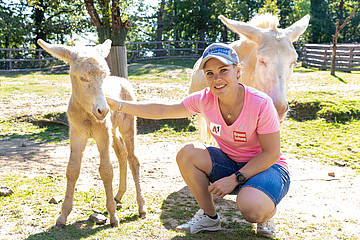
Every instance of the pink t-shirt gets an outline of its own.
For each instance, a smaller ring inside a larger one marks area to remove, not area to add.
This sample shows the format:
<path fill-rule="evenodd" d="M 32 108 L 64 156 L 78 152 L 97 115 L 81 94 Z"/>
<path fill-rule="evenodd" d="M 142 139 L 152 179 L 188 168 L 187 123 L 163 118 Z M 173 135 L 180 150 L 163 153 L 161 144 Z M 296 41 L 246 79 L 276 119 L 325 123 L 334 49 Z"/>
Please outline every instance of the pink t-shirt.
<path fill-rule="evenodd" d="M 279 131 L 280 125 L 279 117 L 271 99 L 268 95 L 253 88 L 243 85 L 245 90 L 245 95 L 243 108 L 238 118 L 232 125 L 228 126 L 224 120 L 220 111 L 218 101 L 218 97 L 211 92 L 209 88 L 194 93 L 190 95 L 183 100 L 183 104 L 188 111 L 195 114 L 200 113 L 206 120 L 208 128 L 211 134 L 217 142 L 221 150 L 229 156 L 233 160 L 237 162 L 247 162 L 262 151 L 258 138 L 258 134 L 266 134 Z M 285 160 L 282 155 L 276 164 L 288 169 Z"/>

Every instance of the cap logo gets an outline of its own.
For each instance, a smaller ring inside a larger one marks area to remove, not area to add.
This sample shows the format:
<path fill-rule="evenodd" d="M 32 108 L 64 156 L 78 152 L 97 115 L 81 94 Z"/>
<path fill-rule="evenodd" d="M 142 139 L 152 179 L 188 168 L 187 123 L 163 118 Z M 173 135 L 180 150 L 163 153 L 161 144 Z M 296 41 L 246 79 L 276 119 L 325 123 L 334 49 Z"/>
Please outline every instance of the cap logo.
<path fill-rule="evenodd" d="M 216 48 L 210 49 L 204 54 L 203 58 L 207 57 L 210 54 L 220 54 L 218 53 L 227 55 L 230 53 L 228 52 L 232 50 L 228 48 L 217 47 L 219 48 Z"/>

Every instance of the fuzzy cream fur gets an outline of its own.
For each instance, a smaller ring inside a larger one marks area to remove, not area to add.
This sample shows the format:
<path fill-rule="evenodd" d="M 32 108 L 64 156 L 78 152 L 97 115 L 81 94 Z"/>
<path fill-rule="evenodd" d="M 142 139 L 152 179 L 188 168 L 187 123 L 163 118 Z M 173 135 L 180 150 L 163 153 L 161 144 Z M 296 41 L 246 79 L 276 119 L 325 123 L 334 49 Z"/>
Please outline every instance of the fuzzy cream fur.
<path fill-rule="evenodd" d="M 111 47 L 111 42 L 109 39 L 102 44 L 94 47 L 71 47 L 63 45 L 51 44 L 39 39 L 38 43 L 41 47 L 54 56 L 70 64 L 70 74 L 72 86 L 72 93 L 68 107 L 67 114 L 70 125 L 70 157 L 66 171 L 67 183 L 65 199 L 62 205 L 61 214 L 57 220 L 56 225 L 61 226 L 66 224 L 67 218 L 72 209 L 75 186 L 77 180 L 79 176 L 82 157 L 88 139 L 93 138 L 96 142 L 100 155 L 100 161 L 99 170 L 106 194 L 106 206 L 109 213 L 111 226 L 116 227 L 119 225 L 119 221 L 115 214 L 116 208 L 116 203 L 120 201 L 126 190 L 127 172 L 127 161 L 129 163 L 135 184 L 140 217 L 145 217 L 145 202 L 141 192 L 140 183 L 139 161 L 134 152 L 135 146 L 136 123 L 133 116 L 116 111 L 109 114 L 109 108 L 106 102 L 105 95 L 116 99 L 135 100 L 133 90 L 131 85 L 127 79 L 111 76 L 108 66 L 105 59 L 109 52 Z M 119 189 L 114 199 L 112 186 L 113 174 L 113 169 L 109 157 L 109 147 L 111 143 L 118 159 L 120 171 L 120 178 Z"/>

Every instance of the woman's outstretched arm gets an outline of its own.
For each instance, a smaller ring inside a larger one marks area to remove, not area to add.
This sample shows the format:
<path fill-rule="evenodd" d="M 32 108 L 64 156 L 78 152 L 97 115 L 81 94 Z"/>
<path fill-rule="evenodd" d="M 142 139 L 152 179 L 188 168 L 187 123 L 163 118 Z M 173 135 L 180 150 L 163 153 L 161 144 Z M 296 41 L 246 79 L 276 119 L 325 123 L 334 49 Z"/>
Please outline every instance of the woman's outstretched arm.
<path fill-rule="evenodd" d="M 180 118 L 184 118 L 188 117 L 192 115 L 184 106 L 182 102 L 173 104 L 160 104 L 156 103 L 138 102 L 122 101 L 120 102 L 111 98 L 106 97 L 107 102 L 111 110 L 115 111 L 118 110 L 125 113 L 137 116 L 142 118 L 153 119 L 161 119 Z"/>

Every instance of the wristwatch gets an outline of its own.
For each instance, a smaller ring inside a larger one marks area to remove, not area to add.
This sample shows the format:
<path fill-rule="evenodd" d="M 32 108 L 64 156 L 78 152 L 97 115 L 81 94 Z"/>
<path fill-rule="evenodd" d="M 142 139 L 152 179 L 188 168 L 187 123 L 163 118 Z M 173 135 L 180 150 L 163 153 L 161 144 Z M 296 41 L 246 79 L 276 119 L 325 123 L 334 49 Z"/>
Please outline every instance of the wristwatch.
<path fill-rule="evenodd" d="M 239 171 L 237 171 L 236 173 L 235 171 L 236 179 L 237 180 L 239 184 L 243 185 L 247 180 L 245 176 L 246 175 L 244 175 Z"/>

